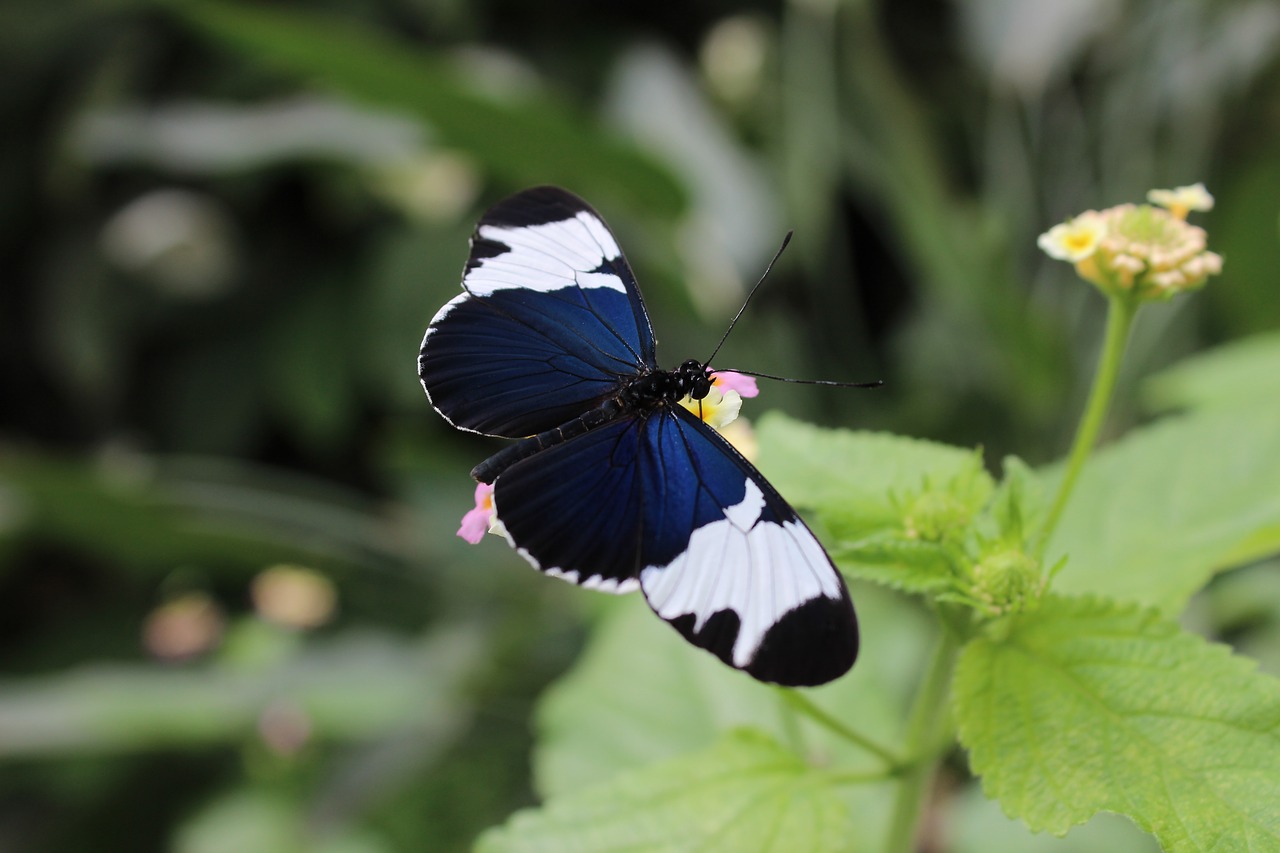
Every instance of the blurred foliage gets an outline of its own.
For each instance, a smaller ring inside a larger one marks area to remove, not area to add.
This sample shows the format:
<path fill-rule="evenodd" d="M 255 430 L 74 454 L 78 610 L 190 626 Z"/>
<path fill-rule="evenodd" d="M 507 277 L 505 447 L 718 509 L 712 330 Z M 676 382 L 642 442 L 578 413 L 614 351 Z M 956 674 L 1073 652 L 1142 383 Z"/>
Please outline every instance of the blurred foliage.
<path fill-rule="evenodd" d="M 466 472 L 494 445 L 453 431 L 429 410 L 411 367 L 426 321 L 456 291 L 471 226 L 486 204 L 530 184 L 559 183 L 591 200 L 615 227 L 644 286 L 667 364 L 708 351 L 788 227 L 796 240 L 722 352 L 725 365 L 794 376 L 887 381 L 875 394 L 770 384 L 765 403 L 807 420 L 896 431 L 1046 463 L 1062 453 L 1085 389 L 1101 328 L 1102 300 L 1036 252 L 1034 236 L 1069 214 L 1202 179 L 1219 201 L 1203 222 L 1227 270 L 1203 295 L 1148 310 L 1139 326 L 1123 382 L 1135 383 L 1192 351 L 1280 329 L 1280 10 L 1268 0 L 1038 0 L 640 4 L 400 2 L 241 4 L 184 0 L 146 4 L 10 1 L 0 9 L 0 208 L 0 640 L 0 849 L 17 853 L 89 849 L 367 851 L 458 849 L 535 797 L 529 773 L 533 701 L 579 651 L 596 597 L 538 578 L 492 541 L 472 550 L 451 535 L 471 496 Z M 1278 670 L 1275 567 L 1264 565 L 1223 577 L 1193 604 L 1191 620 Z M 281 627 L 252 602 L 253 579 L 280 562 L 302 566 L 333 583 L 338 609 L 322 627 Z M 1154 408 L 1245 405 L 1275 377 L 1241 373 L 1226 349 L 1219 361 L 1162 376 L 1147 396 Z M 1009 849 L 1032 849 L 960 779 L 941 805 L 960 851 L 997 832 Z M 870 615 L 861 678 L 899 681 L 919 660 Z M 589 667 L 557 686 L 537 725 L 592 725 Z M 557 755 L 553 736 L 535 758 L 543 788 L 566 784 L 599 757 Z M 1131 849 L 1133 833 L 1090 824 L 1091 849 Z M 710 731 L 751 716 L 731 694 L 705 724 Z M 682 645 L 655 658 L 685 656 L 667 678 L 704 663 Z M 1121 404 L 1110 422 L 1117 433 L 1143 414 Z M 605 667 L 606 633 L 586 662 Z M 887 613 L 911 608 L 881 594 Z"/>

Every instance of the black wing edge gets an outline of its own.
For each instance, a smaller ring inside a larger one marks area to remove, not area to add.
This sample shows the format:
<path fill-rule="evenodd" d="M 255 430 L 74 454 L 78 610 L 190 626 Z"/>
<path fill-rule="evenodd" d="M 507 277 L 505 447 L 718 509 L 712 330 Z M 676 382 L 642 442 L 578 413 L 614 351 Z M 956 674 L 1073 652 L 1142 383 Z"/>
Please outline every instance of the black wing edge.
<path fill-rule="evenodd" d="M 823 597 L 813 598 L 784 614 L 768 631 L 755 656 L 742 670 L 757 680 L 789 687 L 815 687 L 831 682 L 847 673 L 856 661 L 859 650 L 859 629 L 852 601 L 842 579 L 840 600 Z M 694 633 L 695 615 L 685 614 L 668 622 L 689 642 L 713 654 L 728 666 L 737 668 L 731 658 L 739 627 L 739 616 L 731 610 L 722 610 L 710 617 L 699 632 Z"/>

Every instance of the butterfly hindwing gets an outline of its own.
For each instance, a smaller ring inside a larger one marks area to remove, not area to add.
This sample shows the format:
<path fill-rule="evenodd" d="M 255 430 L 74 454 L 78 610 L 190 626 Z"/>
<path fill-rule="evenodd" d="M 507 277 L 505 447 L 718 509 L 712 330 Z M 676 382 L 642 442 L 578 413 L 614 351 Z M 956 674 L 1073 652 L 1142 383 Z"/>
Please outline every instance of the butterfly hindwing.
<path fill-rule="evenodd" d="M 643 457 L 653 472 L 645 478 L 646 534 L 641 545 L 640 585 L 652 609 L 693 643 L 760 680 L 793 686 L 818 685 L 840 676 L 852 666 L 858 651 L 858 632 L 855 614 L 843 579 L 812 532 L 762 475 L 719 434 L 685 409 L 674 405 L 649 421 Z"/>
<path fill-rule="evenodd" d="M 617 419 L 563 443 L 549 447 L 509 467 L 494 480 L 493 507 L 511 545 L 539 570 L 578 584 L 611 592 L 628 592 L 638 588 L 638 553 L 644 495 L 639 464 L 644 420 L 628 417 Z"/>
<path fill-rule="evenodd" d="M 619 419 L 520 461 L 495 480 L 494 507 L 514 548 L 545 572 L 591 587 L 620 592 L 640 586 L 653 609 L 694 644 L 761 680 L 790 685 L 821 684 L 846 672 L 857 653 L 857 622 L 844 582 L 809 529 L 755 469 L 719 435 L 681 407 L 669 406 Z"/>
<path fill-rule="evenodd" d="M 419 377 L 434 407 L 456 427 L 492 435 L 519 437 L 550 429 L 594 407 L 616 390 L 621 381 L 654 364 L 654 340 L 648 317 L 630 268 L 603 220 L 585 202 L 562 189 L 543 187 L 517 194 L 493 207 L 478 224 L 463 279 L 464 293 L 447 303 L 430 323 L 418 359 Z"/>

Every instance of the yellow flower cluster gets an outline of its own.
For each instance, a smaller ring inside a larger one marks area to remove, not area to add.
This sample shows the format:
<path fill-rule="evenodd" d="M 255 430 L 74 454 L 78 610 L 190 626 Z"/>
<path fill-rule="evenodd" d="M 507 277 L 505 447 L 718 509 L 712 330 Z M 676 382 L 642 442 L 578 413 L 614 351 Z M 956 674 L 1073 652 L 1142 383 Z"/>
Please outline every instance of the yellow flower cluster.
<path fill-rule="evenodd" d="M 1111 295 L 1128 294 L 1141 299 L 1162 299 L 1203 286 L 1209 276 L 1221 273 L 1222 257 L 1207 249 L 1206 231 L 1185 221 L 1189 210 L 1209 210 L 1214 201 L 1201 184 L 1169 190 L 1152 190 L 1147 198 L 1159 206 L 1124 204 L 1101 211 L 1087 211 L 1039 236 L 1038 246 L 1052 257 L 1073 263 L 1078 274 Z"/>

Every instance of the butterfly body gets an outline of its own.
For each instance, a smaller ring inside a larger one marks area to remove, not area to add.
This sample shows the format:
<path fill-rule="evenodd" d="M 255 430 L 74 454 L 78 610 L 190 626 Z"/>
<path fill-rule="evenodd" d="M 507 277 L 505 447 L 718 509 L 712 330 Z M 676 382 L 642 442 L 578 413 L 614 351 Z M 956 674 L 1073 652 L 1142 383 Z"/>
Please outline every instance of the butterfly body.
<path fill-rule="evenodd" d="M 696 360 L 688 360 L 675 371 L 657 370 L 639 374 L 625 381 L 614 396 L 595 408 L 565 424 L 518 441 L 473 468 L 470 476 L 478 482 L 492 484 L 500 473 L 515 462 L 586 432 L 620 416 L 633 415 L 663 406 L 675 405 L 686 396 L 696 401 L 706 398 L 712 385 L 707 368 Z"/>
<path fill-rule="evenodd" d="M 857 622 L 844 582 L 811 532 L 759 472 L 719 434 L 678 401 L 708 397 L 715 371 L 693 359 L 668 372 L 657 368 L 653 333 L 634 277 L 604 222 L 585 202 L 562 190 L 545 186 L 518 194 L 490 209 L 478 226 L 463 279 L 464 293 L 447 303 L 430 323 L 419 356 L 419 375 L 433 405 L 452 424 L 462 429 L 519 440 L 475 467 L 473 478 L 493 485 L 493 511 L 511 545 L 538 570 L 583 586 L 618 593 L 641 589 L 653 610 L 694 644 L 761 680 L 790 685 L 822 684 L 848 671 L 857 654 Z"/>

